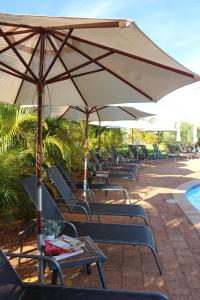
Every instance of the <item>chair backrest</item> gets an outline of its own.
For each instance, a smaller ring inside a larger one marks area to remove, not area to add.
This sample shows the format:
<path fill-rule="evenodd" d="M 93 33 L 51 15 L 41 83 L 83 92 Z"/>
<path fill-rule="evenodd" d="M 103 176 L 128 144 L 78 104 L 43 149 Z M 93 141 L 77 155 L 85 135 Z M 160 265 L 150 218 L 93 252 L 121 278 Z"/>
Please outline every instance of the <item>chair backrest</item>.
<path fill-rule="evenodd" d="M 70 205 L 75 205 L 77 204 L 77 200 L 71 189 L 65 180 L 61 173 L 57 167 L 52 167 L 46 170 L 49 177 L 52 182 L 55 186 L 60 195 L 63 199 L 67 206 L 68 204 L 69 206 L 69 210 L 74 210 L 70 208 Z"/>
<path fill-rule="evenodd" d="M 111 149 L 113 154 L 116 160 L 119 155 L 118 151 L 117 151 L 116 147 L 112 146 L 111 145 Z"/>
<path fill-rule="evenodd" d="M 96 154 L 91 150 L 89 152 L 91 156 L 94 161 L 97 168 L 98 169 L 100 165 L 99 159 L 98 158 Z"/>
<path fill-rule="evenodd" d="M 60 221 L 64 221 L 64 219 L 55 202 L 51 195 L 43 183 L 42 186 L 42 214 L 45 220 L 51 220 Z M 37 197 L 36 188 L 36 176 L 32 176 L 32 177 L 25 178 L 22 182 L 24 188 L 29 196 L 30 199 L 34 206 L 36 207 L 36 195 Z"/>
<path fill-rule="evenodd" d="M 117 161 L 117 156 L 116 159 L 113 153 L 109 147 L 107 145 L 106 149 L 110 159 L 113 163 L 116 163 Z"/>
<path fill-rule="evenodd" d="M 153 144 L 154 152 L 155 150 L 156 155 L 161 156 L 162 156 L 162 154 L 157 144 Z"/>
<path fill-rule="evenodd" d="M 58 161 L 56 164 L 58 168 L 63 176 L 65 180 L 72 189 L 75 189 L 76 187 L 73 181 L 72 181 L 70 176 L 68 172 L 63 165 L 64 164 L 59 163 Z"/>
<path fill-rule="evenodd" d="M 147 149 L 145 145 L 140 145 L 140 147 L 142 151 L 145 158 L 148 158 L 149 156 L 148 150 Z"/>
<path fill-rule="evenodd" d="M 15 300 L 19 299 L 23 291 L 23 284 L 19 277 L 3 252 L 1 248 L 0 249 L 0 299 L 3 300 Z"/>

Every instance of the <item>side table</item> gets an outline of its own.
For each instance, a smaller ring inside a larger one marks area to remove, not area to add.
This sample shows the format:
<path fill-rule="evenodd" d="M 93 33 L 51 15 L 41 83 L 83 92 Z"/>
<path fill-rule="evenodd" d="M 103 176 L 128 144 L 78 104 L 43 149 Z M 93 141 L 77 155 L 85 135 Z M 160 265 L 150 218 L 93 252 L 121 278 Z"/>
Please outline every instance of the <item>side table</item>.
<path fill-rule="evenodd" d="M 57 261 L 60 265 L 61 269 L 68 268 L 66 267 L 83 266 L 88 265 L 94 263 L 96 263 L 100 279 L 102 286 L 106 290 L 107 286 L 104 273 L 103 264 L 108 258 L 107 257 L 100 249 L 94 241 L 88 236 L 83 236 L 85 237 L 79 237 L 78 239 L 84 242 L 85 246 L 83 247 L 84 251 L 83 253 L 61 260 Z M 57 284 L 57 280 L 59 275 L 58 269 L 56 269 L 54 265 L 50 263 L 49 262 L 49 267 L 52 271 L 52 274 L 51 283 L 55 285 Z"/>

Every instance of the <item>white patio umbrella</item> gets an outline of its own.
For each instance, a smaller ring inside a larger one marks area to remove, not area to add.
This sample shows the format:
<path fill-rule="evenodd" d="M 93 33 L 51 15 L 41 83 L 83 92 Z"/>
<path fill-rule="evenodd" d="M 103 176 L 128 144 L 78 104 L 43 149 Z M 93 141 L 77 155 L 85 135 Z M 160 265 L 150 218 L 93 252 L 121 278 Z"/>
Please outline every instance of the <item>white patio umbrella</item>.
<path fill-rule="evenodd" d="M 52 118 L 65 118 L 70 121 L 79 120 L 85 120 L 85 152 L 84 175 L 84 191 L 87 187 L 87 179 L 88 145 L 88 126 L 89 122 L 93 122 L 97 121 L 99 128 L 101 127 L 101 121 L 109 121 L 132 120 L 139 120 L 137 119 L 153 116 L 151 114 L 138 110 L 133 107 L 119 106 L 106 106 L 87 108 L 89 107 L 67 106 L 68 107 L 50 106 L 52 107 L 47 106 L 44 110 L 44 116 Z M 99 149 L 101 149 L 101 130 L 99 130 Z"/>
<path fill-rule="evenodd" d="M 142 131 L 147 132 L 157 132 L 157 144 L 158 148 L 157 155 L 159 159 L 160 153 L 159 147 L 160 145 L 160 139 L 161 141 L 160 134 L 162 132 L 175 132 L 178 130 L 171 124 L 165 123 L 160 121 L 156 121 L 158 122 L 152 124 L 152 123 L 145 124 L 145 125 L 142 129 Z"/>
<path fill-rule="evenodd" d="M 196 144 L 198 140 L 197 129 L 197 125 L 195 122 L 193 125 L 192 135 L 192 139 L 194 146 Z"/>
<path fill-rule="evenodd" d="M 139 29 L 135 23 L 125 20 L 93 19 L 51 17 L 22 15 L 0 14 L 0 101 L 22 105 L 38 105 L 37 174 L 37 222 L 38 248 L 41 252 L 42 244 L 42 131 L 42 105 L 83 105 L 89 107 L 105 104 L 156 101 L 168 93 L 180 87 L 199 80 L 198 76 L 171 58 L 158 47 Z M 42 280 L 42 271 L 40 275 Z"/>
<path fill-rule="evenodd" d="M 176 131 L 177 129 L 176 137 L 176 141 L 177 143 L 181 142 L 181 137 L 180 126 L 180 122 L 178 121 L 176 125 Z"/>

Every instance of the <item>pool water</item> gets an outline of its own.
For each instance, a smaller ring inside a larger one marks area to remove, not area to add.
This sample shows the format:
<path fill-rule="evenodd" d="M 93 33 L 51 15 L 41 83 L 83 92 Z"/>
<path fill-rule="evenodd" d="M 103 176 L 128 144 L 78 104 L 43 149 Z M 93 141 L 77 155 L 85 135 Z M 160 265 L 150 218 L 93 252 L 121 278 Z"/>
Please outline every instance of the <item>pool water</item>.
<path fill-rule="evenodd" d="M 185 195 L 188 201 L 200 212 L 200 184 L 199 184 L 197 185 L 196 185 L 192 187 L 188 190 L 186 191 Z"/>

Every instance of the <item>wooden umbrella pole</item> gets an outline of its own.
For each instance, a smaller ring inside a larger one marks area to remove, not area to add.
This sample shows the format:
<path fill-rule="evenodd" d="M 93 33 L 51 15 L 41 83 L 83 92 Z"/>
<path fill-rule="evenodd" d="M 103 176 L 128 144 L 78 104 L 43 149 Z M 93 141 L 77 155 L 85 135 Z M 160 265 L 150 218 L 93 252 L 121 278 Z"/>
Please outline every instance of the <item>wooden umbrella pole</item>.
<path fill-rule="evenodd" d="M 84 195 L 86 198 L 87 183 L 88 167 L 88 127 L 89 119 L 89 115 L 88 111 L 86 111 L 85 118 L 85 137 L 84 154 L 84 158 L 85 156 L 84 163 Z"/>
<path fill-rule="evenodd" d="M 44 47 L 45 43 L 45 33 L 41 34 L 41 44 L 40 53 L 39 76 L 39 80 L 37 85 L 38 99 L 38 118 L 37 123 L 38 127 L 37 138 L 37 147 L 36 170 L 36 176 L 37 196 L 37 200 L 36 198 L 37 204 L 36 209 L 37 229 L 37 238 L 38 254 L 41 255 L 42 253 L 43 242 L 42 227 L 42 121 L 43 99 L 44 85 L 42 80 L 43 78 L 44 57 L 45 53 Z M 43 262 L 39 260 L 38 267 L 38 279 L 40 283 L 42 283 L 44 278 L 43 266 Z"/>
<path fill-rule="evenodd" d="M 158 145 L 157 156 L 159 160 L 159 152 L 160 138 L 160 131 L 158 131 Z"/>
<path fill-rule="evenodd" d="M 99 170 L 101 174 L 102 169 L 101 160 L 101 120 L 99 115 L 98 110 L 96 111 L 97 113 L 99 124 L 99 133 L 98 131 L 99 138 L 99 142 L 98 140 L 99 144 L 98 146 L 99 148 L 100 162 Z"/>

